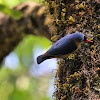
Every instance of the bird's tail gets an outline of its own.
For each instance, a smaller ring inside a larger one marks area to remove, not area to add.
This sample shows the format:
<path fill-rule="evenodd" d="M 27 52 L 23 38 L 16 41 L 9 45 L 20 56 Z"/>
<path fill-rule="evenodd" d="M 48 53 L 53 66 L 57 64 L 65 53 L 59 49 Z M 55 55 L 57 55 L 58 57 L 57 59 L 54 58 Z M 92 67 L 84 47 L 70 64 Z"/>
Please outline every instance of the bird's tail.
<path fill-rule="evenodd" d="M 41 56 L 43 55 L 41 55 L 37 57 L 37 63 L 39 64 L 43 62 L 45 60 L 47 60 L 43 57 Z"/>

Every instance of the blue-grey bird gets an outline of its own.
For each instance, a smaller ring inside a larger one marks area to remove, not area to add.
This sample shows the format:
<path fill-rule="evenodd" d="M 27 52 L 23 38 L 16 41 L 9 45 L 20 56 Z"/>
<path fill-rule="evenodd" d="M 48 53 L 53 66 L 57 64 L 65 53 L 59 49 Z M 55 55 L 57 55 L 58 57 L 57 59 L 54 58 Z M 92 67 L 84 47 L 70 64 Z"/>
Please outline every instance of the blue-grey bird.
<path fill-rule="evenodd" d="M 59 40 L 53 44 L 51 48 L 45 53 L 37 57 L 37 63 L 39 64 L 45 60 L 47 59 L 56 58 L 66 58 L 67 57 L 71 54 L 75 52 L 80 46 L 80 44 L 84 41 L 91 42 L 93 41 L 87 40 L 85 35 L 81 33 L 72 33 L 74 34 L 67 35 Z"/>

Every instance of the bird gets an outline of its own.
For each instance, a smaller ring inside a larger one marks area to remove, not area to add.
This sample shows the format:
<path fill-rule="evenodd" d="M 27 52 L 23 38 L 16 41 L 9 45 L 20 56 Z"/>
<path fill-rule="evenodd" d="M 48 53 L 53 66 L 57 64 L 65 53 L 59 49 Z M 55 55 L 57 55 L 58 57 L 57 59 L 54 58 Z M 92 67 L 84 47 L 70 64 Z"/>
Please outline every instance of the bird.
<path fill-rule="evenodd" d="M 80 46 L 83 41 L 92 42 L 92 41 L 87 39 L 87 38 L 84 34 L 80 33 L 73 33 L 68 35 L 67 35 L 63 37 L 53 44 L 51 48 L 45 53 L 37 57 L 37 64 L 39 64 L 48 59 L 55 58 L 66 58 L 77 50 Z"/>

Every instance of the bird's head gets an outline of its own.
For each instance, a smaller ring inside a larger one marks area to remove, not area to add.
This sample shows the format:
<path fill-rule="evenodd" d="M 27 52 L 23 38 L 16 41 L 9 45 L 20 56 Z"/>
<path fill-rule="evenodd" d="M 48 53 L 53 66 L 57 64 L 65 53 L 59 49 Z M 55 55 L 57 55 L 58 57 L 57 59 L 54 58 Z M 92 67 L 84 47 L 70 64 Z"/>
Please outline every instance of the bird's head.
<path fill-rule="evenodd" d="M 93 42 L 89 40 L 88 40 L 86 36 L 84 34 L 80 33 L 74 33 L 72 34 L 75 41 L 80 42 L 86 41 L 87 42 Z"/>

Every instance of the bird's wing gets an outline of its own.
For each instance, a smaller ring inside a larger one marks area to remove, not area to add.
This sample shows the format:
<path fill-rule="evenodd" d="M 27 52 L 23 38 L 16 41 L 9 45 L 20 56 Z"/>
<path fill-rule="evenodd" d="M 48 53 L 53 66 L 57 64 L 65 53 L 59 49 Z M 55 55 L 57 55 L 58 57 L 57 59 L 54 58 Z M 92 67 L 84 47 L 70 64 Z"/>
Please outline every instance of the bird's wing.
<path fill-rule="evenodd" d="M 72 41 L 68 40 L 68 39 L 64 41 L 64 38 L 63 40 L 57 41 L 48 51 L 49 55 L 53 57 L 56 56 L 60 56 L 69 54 L 73 52 L 77 49 L 77 47 L 74 42 L 75 41 Z"/>

